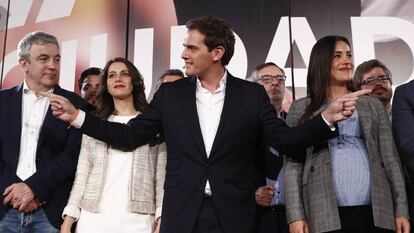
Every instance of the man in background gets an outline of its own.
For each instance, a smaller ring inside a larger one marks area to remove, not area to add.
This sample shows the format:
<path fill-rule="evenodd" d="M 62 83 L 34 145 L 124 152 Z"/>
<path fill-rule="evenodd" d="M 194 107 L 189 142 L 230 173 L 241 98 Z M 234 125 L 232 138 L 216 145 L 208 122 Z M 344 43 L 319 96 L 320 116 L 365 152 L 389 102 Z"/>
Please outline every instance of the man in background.
<path fill-rule="evenodd" d="M 255 194 L 257 204 L 263 207 L 260 221 L 259 233 L 288 233 L 288 227 L 286 217 L 286 211 L 284 199 L 284 185 L 283 156 L 274 148 L 264 144 L 266 157 L 266 162 L 264 167 L 266 178 L 266 185 L 258 188 Z M 251 79 L 264 87 L 269 97 L 270 101 L 276 112 L 276 117 L 285 121 L 287 113 L 282 108 L 282 103 L 284 98 L 285 84 L 286 77 L 283 69 L 282 69 L 273 62 L 268 62 L 257 66 L 252 73 Z"/>
<path fill-rule="evenodd" d="M 162 74 L 158 81 L 156 86 L 156 90 L 158 90 L 162 83 L 171 82 L 173 82 L 177 80 L 181 79 L 185 77 L 183 72 L 181 70 L 177 69 L 170 69 L 166 71 L 165 71 L 163 75 Z"/>
<path fill-rule="evenodd" d="M 355 71 L 353 80 L 355 89 L 359 90 L 364 89 L 372 89 L 372 92 L 368 95 L 377 97 L 383 104 L 387 113 L 388 113 L 391 118 L 391 99 L 393 94 L 392 87 L 392 75 L 390 70 L 380 61 L 376 59 L 371 59 L 373 60 L 366 61 L 359 65 Z"/>
<path fill-rule="evenodd" d="M 97 93 L 99 88 L 100 82 L 99 76 L 102 70 L 96 67 L 92 67 L 87 69 L 82 72 L 78 81 L 78 83 L 80 94 L 81 97 L 92 106 L 96 105 L 95 104 Z"/>

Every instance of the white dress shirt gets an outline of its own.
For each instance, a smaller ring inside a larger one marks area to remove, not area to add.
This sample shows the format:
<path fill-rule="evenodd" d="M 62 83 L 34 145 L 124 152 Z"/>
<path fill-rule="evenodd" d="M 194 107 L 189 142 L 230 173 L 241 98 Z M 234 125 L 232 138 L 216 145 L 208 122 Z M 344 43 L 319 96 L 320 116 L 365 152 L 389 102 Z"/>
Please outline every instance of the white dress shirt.
<path fill-rule="evenodd" d="M 223 107 L 224 103 L 226 85 L 227 77 L 227 72 L 226 70 L 223 76 L 219 83 L 219 88 L 212 93 L 203 87 L 202 86 L 200 80 L 197 79 L 196 90 L 196 102 L 198 117 L 205 148 L 207 155 L 209 158 L 212 147 L 217 131 Z M 84 122 L 86 115 L 84 111 L 80 110 L 78 115 L 75 120 L 70 124 L 76 128 L 81 128 Z M 205 188 L 205 194 L 212 194 L 208 179 Z M 322 118 L 332 131 L 336 130 L 335 126 L 328 122 L 322 115 Z"/>
<path fill-rule="evenodd" d="M 46 115 L 49 104 L 49 99 L 45 96 L 36 96 L 35 92 L 29 89 L 26 80 L 23 85 L 22 98 L 22 107 L 21 124 L 22 126 L 21 131 L 20 150 L 19 159 L 16 174 L 20 179 L 25 180 L 31 176 L 36 172 L 36 153 L 39 136 L 42 124 Z M 47 92 L 53 92 L 53 89 L 52 89 Z"/>
<path fill-rule="evenodd" d="M 199 79 L 197 77 L 196 92 L 196 102 L 198 117 L 207 157 L 209 157 L 219 124 L 224 102 L 225 95 L 225 91 L 227 76 L 227 70 L 219 83 L 219 87 L 213 93 L 203 87 Z M 208 179 L 205 188 L 205 194 L 211 195 L 212 194 L 210 186 Z"/>

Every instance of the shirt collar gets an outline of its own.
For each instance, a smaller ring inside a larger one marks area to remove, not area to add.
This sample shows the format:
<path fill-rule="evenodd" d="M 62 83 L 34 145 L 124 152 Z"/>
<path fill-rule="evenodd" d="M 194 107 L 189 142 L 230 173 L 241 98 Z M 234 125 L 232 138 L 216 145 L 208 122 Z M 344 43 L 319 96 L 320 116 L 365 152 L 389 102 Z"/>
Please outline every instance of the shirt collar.
<path fill-rule="evenodd" d="M 28 86 L 26 80 L 24 80 L 23 85 L 23 93 L 26 94 L 33 93 L 34 95 L 34 91 L 32 91 Z M 48 90 L 45 92 L 52 93 L 53 93 L 54 89 L 55 88 L 52 88 Z"/>
<path fill-rule="evenodd" d="M 285 120 L 286 118 L 286 114 L 287 114 L 283 109 L 279 112 L 278 117 L 280 119 L 281 119 Z"/>
<path fill-rule="evenodd" d="M 226 86 L 227 80 L 227 71 L 226 69 L 222 77 L 219 82 L 219 87 L 213 94 L 218 92 L 220 91 L 224 91 Z M 206 92 L 210 92 L 208 90 L 204 88 L 201 84 L 201 82 L 197 76 L 197 80 L 196 87 L 198 91 Z"/>

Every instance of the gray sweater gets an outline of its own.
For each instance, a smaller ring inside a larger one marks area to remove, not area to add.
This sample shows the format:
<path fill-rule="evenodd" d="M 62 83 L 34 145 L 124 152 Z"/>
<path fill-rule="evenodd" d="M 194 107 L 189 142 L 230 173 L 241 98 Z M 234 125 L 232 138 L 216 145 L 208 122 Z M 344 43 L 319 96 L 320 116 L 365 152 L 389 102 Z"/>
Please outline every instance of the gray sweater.
<path fill-rule="evenodd" d="M 128 211 L 145 214 L 155 214 L 155 219 L 161 216 L 161 211 L 163 195 L 163 188 L 165 177 L 166 155 L 166 147 L 164 142 L 162 144 L 152 147 L 147 144 L 138 148 L 133 151 L 132 172 L 129 182 L 130 199 L 129 202 Z M 99 212 L 99 203 L 104 183 L 107 164 L 106 161 L 108 150 L 108 144 L 85 135 L 83 135 L 82 143 L 75 180 L 72 189 L 67 205 L 63 212 L 62 217 L 68 215 L 78 220 L 81 208 L 91 212 Z"/>

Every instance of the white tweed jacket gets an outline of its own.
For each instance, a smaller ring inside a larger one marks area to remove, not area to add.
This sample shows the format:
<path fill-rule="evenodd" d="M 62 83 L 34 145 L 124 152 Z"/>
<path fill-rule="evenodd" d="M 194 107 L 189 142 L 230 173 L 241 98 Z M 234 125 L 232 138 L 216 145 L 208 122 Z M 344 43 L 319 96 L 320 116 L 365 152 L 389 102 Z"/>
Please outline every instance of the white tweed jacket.
<path fill-rule="evenodd" d="M 166 155 L 166 147 L 164 142 L 162 144 L 151 147 L 147 144 L 136 149 L 133 152 L 132 172 L 129 181 L 130 198 L 129 203 L 129 211 L 144 214 L 154 214 L 156 219 L 161 216 L 162 203 L 164 190 L 163 188 L 165 177 Z M 100 197 L 104 184 L 106 167 L 107 167 L 106 161 L 108 150 L 108 144 L 85 135 L 83 135 L 82 143 L 79 158 L 75 180 L 71 191 L 69 200 L 62 214 L 62 218 L 67 215 L 72 217 L 78 220 L 81 208 L 91 212 L 99 212 L 99 205 Z"/>

